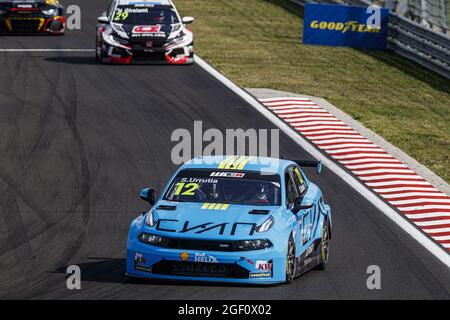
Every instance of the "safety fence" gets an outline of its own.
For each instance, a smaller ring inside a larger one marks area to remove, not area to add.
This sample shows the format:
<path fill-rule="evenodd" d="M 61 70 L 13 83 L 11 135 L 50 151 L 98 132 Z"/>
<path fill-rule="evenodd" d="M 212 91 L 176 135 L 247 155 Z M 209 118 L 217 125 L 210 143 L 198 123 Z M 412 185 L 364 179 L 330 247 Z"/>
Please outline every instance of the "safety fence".
<path fill-rule="evenodd" d="M 437 31 L 420 23 L 416 22 L 397 13 L 391 11 L 389 15 L 388 48 L 389 49 L 404 57 L 414 61 L 431 70 L 449 79 L 450 79 L 450 37 L 445 33 Z M 359 6 L 369 6 L 373 4 L 373 1 L 367 0 L 288 0 L 304 7 L 306 2 L 317 3 L 328 3 L 343 4 Z"/>

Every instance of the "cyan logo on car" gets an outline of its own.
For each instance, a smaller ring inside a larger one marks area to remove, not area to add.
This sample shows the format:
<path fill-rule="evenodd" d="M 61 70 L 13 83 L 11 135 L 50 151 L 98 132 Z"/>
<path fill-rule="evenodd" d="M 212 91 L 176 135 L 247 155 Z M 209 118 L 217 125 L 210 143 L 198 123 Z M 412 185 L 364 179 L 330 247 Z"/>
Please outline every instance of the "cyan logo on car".
<path fill-rule="evenodd" d="M 230 223 L 225 223 L 215 224 L 212 222 L 203 223 L 198 225 L 194 225 L 188 221 L 184 222 L 182 229 L 176 227 L 181 225 L 180 221 L 175 219 L 159 219 L 156 224 L 155 229 L 161 231 L 166 232 L 181 233 L 185 233 L 194 232 L 197 234 L 201 234 L 213 230 L 217 230 L 220 235 L 222 235 L 227 231 L 229 231 L 231 236 L 235 236 L 238 231 L 247 232 L 251 237 L 257 229 L 257 223 L 245 223 L 237 222 L 232 224 Z"/>

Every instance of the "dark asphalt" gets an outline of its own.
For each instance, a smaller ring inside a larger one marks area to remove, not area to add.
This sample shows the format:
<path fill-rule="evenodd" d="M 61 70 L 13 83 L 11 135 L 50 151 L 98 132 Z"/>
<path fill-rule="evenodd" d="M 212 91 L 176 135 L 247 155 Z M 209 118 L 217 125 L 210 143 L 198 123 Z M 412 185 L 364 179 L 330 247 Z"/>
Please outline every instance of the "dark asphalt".
<path fill-rule="evenodd" d="M 334 233 L 329 267 L 325 272 L 312 271 L 288 285 L 265 287 L 202 285 L 179 283 L 127 283 L 124 274 L 124 259 L 127 233 L 130 221 L 147 206 L 137 198 L 138 191 L 145 186 L 162 187 L 176 168 L 171 162 L 171 132 L 178 128 L 193 129 L 193 120 L 203 120 L 204 127 L 272 129 L 273 125 L 250 106 L 197 66 L 101 66 L 96 64 L 93 53 L 60 53 L 0 52 L 0 298 L 51 299 L 379 299 L 450 299 L 450 270 L 335 175 L 326 168 L 322 176 L 308 173 L 321 187 L 334 212 Z M 74 1 L 82 7 L 82 31 L 69 31 L 65 37 L 0 37 L 0 48 L 94 48 L 96 18 L 106 7 L 107 1 Z M 78 264 L 82 271 L 82 290 L 70 291 L 66 288 L 66 265 Z M 294 158 L 310 158 L 307 154 L 286 136 L 281 135 L 281 154 Z M 369 291 L 366 286 L 368 265 L 380 265 L 382 290 Z"/>

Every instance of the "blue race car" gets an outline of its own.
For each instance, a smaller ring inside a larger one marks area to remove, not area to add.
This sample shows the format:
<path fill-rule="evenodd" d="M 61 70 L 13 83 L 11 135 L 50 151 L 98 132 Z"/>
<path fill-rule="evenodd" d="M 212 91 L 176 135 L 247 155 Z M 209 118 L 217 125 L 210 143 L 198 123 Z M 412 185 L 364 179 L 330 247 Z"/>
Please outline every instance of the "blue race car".
<path fill-rule="evenodd" d="M 316 167 L 320 174 L 322 162 L 310 161 L 293 161 L 258 157 L 234 156 L 196 158 L 185 164 L 177 171 L 158 199 L 153 189 L 144 189 L 139 196 L 153 207 L 131 222 L 127 246 L 127 277 L 258 284 L 290 283 L 295 277 L 313 268 L 323 269 L 327 266 L 332 227 L 331 210 L 324 202 L 321 190 L 306 177 L 301 167 Z"/>

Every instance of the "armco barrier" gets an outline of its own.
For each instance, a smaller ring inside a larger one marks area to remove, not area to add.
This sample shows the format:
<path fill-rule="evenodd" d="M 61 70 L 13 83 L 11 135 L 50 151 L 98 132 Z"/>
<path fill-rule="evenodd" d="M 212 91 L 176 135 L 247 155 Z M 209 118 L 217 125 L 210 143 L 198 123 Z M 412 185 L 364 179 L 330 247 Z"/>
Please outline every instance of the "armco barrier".
<path fill-rule="evenodd" d="M 400 55 L 408 59 L 412 60 L 433 71 L 449 79 L 450 79 L 450 37 L 444 33 L 440 33 L 425 27 L 415 22 L 391 12 L 389 16 L 389 25 L 388 48 Z M 318 3 L 335 3 L 359 6 L 368 6 L 372 3 L 367 0 L 297 0 L 287 0 L 302 6 L 307 2 Z"/>

